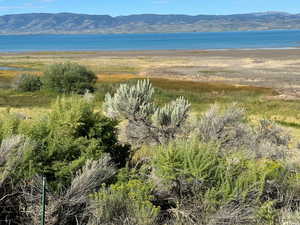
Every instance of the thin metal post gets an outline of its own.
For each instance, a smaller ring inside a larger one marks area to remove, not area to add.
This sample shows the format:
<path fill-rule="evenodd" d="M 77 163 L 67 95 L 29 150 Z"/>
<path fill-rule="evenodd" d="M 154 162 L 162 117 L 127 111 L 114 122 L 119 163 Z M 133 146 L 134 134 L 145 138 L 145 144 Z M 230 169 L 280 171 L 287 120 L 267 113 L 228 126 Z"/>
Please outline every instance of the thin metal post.
<path fill-rule="evenodd" d="M 45 225 L 45 206 L 46 190 L 46 179 L 43 175 L 43 179 L 42 183 L 43 187 L 42 188 L 41 203 L 41 225 Z"/>

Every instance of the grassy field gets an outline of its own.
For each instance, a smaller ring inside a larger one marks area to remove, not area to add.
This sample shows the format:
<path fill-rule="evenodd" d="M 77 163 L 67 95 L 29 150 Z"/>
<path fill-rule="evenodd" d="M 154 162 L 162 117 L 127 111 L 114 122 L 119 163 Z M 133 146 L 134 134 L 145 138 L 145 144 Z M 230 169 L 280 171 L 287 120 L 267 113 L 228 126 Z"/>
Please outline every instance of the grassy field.
<path fill-rule="evenodd" d="M 144 56 L 119 55 L 109 56 L 103 56 L 96 52 L 40 52 L 40 53 L 0 55 L 0 66 L 7 66 L 28 69 L 30 73 L 41 73 L 46 65 L 56 62 L 74 61 L 86 66 L 95 72 L 98 77 L 96 96 L 100 110 L 106 92 L 114 92 L 120 83 L 127 82 L 134 82 L 139 79 L 150 79 L 156 89 L 156 100 L 159 104 L 163 104 L 180 96 L 185 96 L 192 104 L 193 114 L 198 115 L 214 103 L 226 105 L 236 102 L 245 108 L 250 119 L 254 121 L 263 118 L 273 119 L 282 125 L 289 128 L 295 136 L 300 137 L 300 101 L 296 98 L 290 99 L 273 97 L 282 95 L 282 87 L 288 87 L 290 82 L 296 85 L 298 67 L 289 67 L 290 74 L 295 74 L 293 78 L 279 76 L 277 72 L 282 70 L 293 62 L 297 66 L 297 59 L 281 60 L 281 67 L 275 63 L 280 61 L 276 58 L 259 58 L 259 54 L 250 58 L 246 54 L 240 57 L 236 56 L 221 56 L 216 53 L 215 57 L 205 54 L 193 54 L 186 56 L 162 56 L 158 55 Z M 32 115 L 47 109 L 52 101 L 56 98 L 55 94 L 42 91 L 33 93 L 20 93 L 9 88 L 15 77 L 21 71 L 14 71 L 0 70 L 0 110 L 10 109 Z M 284 94 L 289 93 L 289 89 L 285 89 Z"/>

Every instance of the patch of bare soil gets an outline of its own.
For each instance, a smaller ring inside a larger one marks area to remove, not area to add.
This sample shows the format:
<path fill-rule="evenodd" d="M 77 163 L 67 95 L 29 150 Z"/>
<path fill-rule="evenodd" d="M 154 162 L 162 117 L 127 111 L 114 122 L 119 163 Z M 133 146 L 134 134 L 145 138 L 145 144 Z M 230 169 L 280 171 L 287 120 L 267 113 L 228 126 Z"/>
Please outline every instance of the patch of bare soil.
<path fill-rule="evenodd" d="M 164 65 L 148 68 L 140 73 L 144 76 L 153 77 L 167 77 L 175 79 L 189 80 L 205 82 L 220 82 L 235 85 L 247 85 L 252 86 L 272 88 L 281 93 L 279 96 L 272 96 L 272 98 L 277 99 L 296 100 L 300 99 L 300 52 L 299 48 L 294 50 L 272 50 L 234 51 L 236 50 L 221 52 L 222 51 L 209 52 L 206 57 L 200 56 L 186 57 L 187 61 L 185 65 L 172 66 Z"/>

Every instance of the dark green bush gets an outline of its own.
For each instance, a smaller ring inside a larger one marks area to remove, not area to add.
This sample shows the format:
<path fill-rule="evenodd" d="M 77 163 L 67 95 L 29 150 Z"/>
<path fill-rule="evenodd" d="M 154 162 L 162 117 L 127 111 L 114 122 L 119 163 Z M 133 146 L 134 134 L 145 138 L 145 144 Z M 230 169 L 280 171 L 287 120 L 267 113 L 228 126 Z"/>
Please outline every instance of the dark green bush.
<path fill-rule="evenodd" d="M 69 98 L 60 98 L 53 104 L 52 109 L 44 118 L 38 119 L 20 128 L 21 132 L 36 142 L 38 147 L 24 156 L 24 162 L 21 169 L 24 173 L 30 171 L 28 176 L 36 174 L 45 174 L 49 182 L 56 188 L 69 184 L 72 176 L 78 169 L 83 166 L 88 159 L 96 160 L 103 156 L 104 152 L 110 154 L 113 162 L 119 167 L 124 166 L 129 156 L 129 146 L 125 146 L 118 144 L 117 135 L 117 121 L 105 117 L 94 111 L 93 103 L 87 101 L 83 98 L 77 96 Z"/>
<path fill-rule="evenodd" d="M 25 91 L 32 92 L 40 90 L 42 86 L 42 83 L 39 76 L 34 75 L 30 74 L 20 74 L 15 80 L 14 84 L 14 88 L 19 91 Z"/>
<path fill-rule="evenodd" d="M 54 64 L 47 67 L 42 78 L 43 85 L 46 89 L 60 93 L 74 93 L 83 94 L 87 90 L 94 91 L 94 85 L 96 81 L 96 75 L 85 67 L 80 65 L 76 63 L 57 63 L 59 64 Z"/>

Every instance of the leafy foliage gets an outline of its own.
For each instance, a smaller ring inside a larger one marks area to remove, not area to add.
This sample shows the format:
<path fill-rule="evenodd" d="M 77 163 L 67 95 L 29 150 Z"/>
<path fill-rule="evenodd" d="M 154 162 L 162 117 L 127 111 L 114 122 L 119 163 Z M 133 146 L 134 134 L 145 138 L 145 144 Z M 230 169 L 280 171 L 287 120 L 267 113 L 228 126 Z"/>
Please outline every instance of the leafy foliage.
<path fill-rule="evenodd" d="M 168 185 L 171 192 L 174 192 L 177 196 L 182 196 L 194 191 L 198 188 L 207 189 L 219 183 L 221 176 L 219 168 L 220 168 L 222 161 L 220 157 L 216 153 L 217 146 L 212 145 L 200 144 L 196 141 L 190 143 L 182 141 L 178 141 L 165 146 L 160 146 L 153 160 L 153 165 L 155 173 L 155 177 L 159 177 L 159 182 L 164 182 L 164 185 Z"/>
<path fill-rule="evenodd" d="M 7 138 L 14 135 L 17 135 L 19 131 L 18 132 L 21 122 L 21 118 L 16 114 L 10 113 L 9 111 L 4 113 L 3 112 L 0 122 L 0 140 L 2 140 L 5 138 Z"/>
<path fill-rule="evenodd" d="M 26 154 L 25 159 L 26 163 L 24 163 L 22 170 L 26 171 L 30 171 L 30 174 L 45 174 L 49 182 L 60 187 L 70 183 L 70 178 L 78 169 L 84 165 L 85 161 L 89 159 L 96 160 L 102 157 L 103 153 L 107 153 L 111 155 L 113 161 L 120 167 L 124 166 L 127 158 L 129 157 L 129 146 L 125 146 L 118 144 L 116 127 L 117 123 L 116 121 L 109 119 L 94 111 L 94 107 L 92 103 L 87 101 L 83 98 L 74 96 L 70 98 L 58 98 L 52 107 L 52 111 L 47 114 L 47 116 L 32 122 L 29 126 L 25 126 L 21 128 L 22 132 L 37 142 L 38 148 Z"/>
<path fill-rule="evenodd" d="M 75 63 L 59 63 L 48 66 L 42 77 L 42 81 L 45 88 L 59 93 L 72 93 L 83 94 L 86 90 L 93 91 L 94 89 L 94 85 L 96 81 L 96 75 L 91 71 L 86 68 L 85 67 Z"/>
<path fill-rule="evenodd" d="M 202 212 L 196 210 L 195 213 L 202 213 L 210 222 L 212 214 L 219 213 L 224 209 L 223 207 L 230 205 L 237 210 L 241 207 L 248 205 L 255 208 L 265 204 L 265 202 L 276 200 L 276 205 L 285 204 L 285 200 L 289 198 L 288 193 L 292 190 L 288 183 L 289 179 L 293 176 L 293 172 L 289 171 L 282 163 L 269 159 L 249 159 L 241 153 L 235 153 L 227 155 L 220 154 L 221 150 L 219 146 L 212 144 L 204 144 L 196 140 L 190 141 L 177 141 L 166 146 L 162 146 L 157 149 L 153 161 L 153 174 L 152 176 L 157 188 L 156 196 L 160 199 L 176 199 L 180 204 L 176 206 L 177 210 L 181 207 L 180 205 L 190 201 L 189 199 L 198 200 L 193 203 Z M 258 210 L 251 210 L 251 217 L 247 212 L 245 216 L 258 219 L 256 212 Z M 194 210 L 190 208 L 190 213 Z M 184 206 L 182 210 L 187 209 Z M 201 217 L 195 220 L 201 220 Z M 232 216 L 236 215 L 231 212 Z M 194 224 L 201 224 L 200 222 Z"/>
<path fill-rule="evenodd" d="M 17 77 L 16 78 L 13 85 L 16 90 L 21 91 L 32 92 L 40 90 L 42 86 L 42 83 L 40 77 L 35 75 L 29 74 L 22 74 Z"/>

